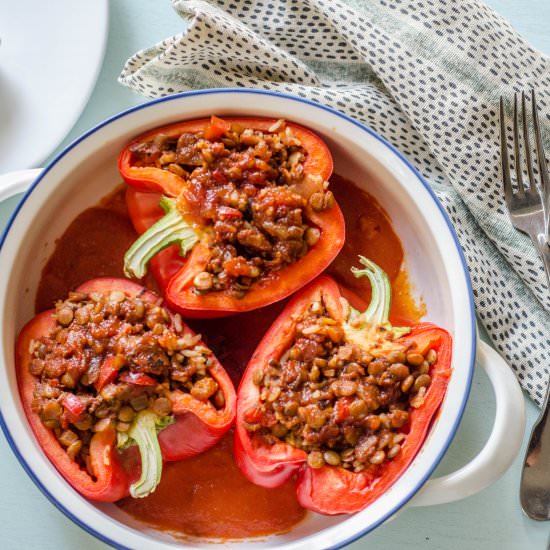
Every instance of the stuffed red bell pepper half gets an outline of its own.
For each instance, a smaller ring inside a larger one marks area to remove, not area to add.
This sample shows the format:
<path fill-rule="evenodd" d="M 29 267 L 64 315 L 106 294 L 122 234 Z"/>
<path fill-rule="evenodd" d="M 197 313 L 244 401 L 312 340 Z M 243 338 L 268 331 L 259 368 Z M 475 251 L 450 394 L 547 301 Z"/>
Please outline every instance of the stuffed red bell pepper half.
<path fill-rule="evenodd" d="M 125 255 L 125 273 L 130 277 L 143 278 L 149 263 L 169 306 L 189 317 L 214 317 L 252 310 L 283 299 L 302 287 L 318 275 L 330 264 L 344 244 L 345 226 L 342 214 L 329 187 L 328 179 L 332 172 L 332 157 L 326 144 L 310 130 L 288 121 L 258 118 L 213 118 L 187 121 L 152 130 L 134 139 L 119 156 L 119 171 L 130 187 L 127 199 L 131 219 L 141 236 Z M 175 245 L 169 252 L 162 251 Z"/>
<path fill-rule="evenodd" d="M 407 468 L 421 447 L 445 394 L 451 372 L 451 335 L 446 331 L 428 322 L 408 327 L 393 327 L 388 320 L 392 289 L 387 275 L 373 262 L 361 257 L 362 268 L 352 270 L 356 277 L 368 276 L 372 287 L 372 297 L 369 307 L 362 314 L 344 299 L 335 281 L 325 275 L 317 278 L 293 298 L 266 334 L 252 357 L 243 377 L 238 393 L 235 450 L 237 463 L 247 478 L 258 485 L 276 487 L 293 476 L 297 475 L 297 495 L 302 506 L 317 512 L 330 515 L 356 512 L 365 508 L 387 490 Z"/>
<path fill-rule="evenodd" d="M 50 310 L 38 314 L 20 332 L 16 345 L 16 362 L 19 388 L 26 415 L 41 448 L 65 479 L 86 498 L 101 501 L 115 501 L 128 495 L 144 497 L 154 491 L 161 479 L 163 461 L 179 460 L 193 456 L 213 446 L 231 426 L 235 416 L 236 398 L 232 382 L 214 355 L 182 321 L 180 316 L 163 307 L 158 296 L 135 283 L 121 279 L 95 279 L 84 284 Z"/>

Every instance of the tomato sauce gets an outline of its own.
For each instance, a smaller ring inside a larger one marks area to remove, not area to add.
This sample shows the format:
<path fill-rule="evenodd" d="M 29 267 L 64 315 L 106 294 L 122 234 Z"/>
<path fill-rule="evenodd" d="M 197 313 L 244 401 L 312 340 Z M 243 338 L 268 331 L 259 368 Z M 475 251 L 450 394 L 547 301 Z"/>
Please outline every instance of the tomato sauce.
<path fill-rule="evenodd" d="M 37 312 L 51 308 L 57 300 L 65 299 L 69 290 L 72 290 L 87 280 L 98 277 L 124 277 L 122 259 L 126 251 L 136 238 L 136 233 L 128 217 L 124 195 L 121 190 L 105 198 L 98 206 L 85 210 L 72 222 L 57 243 L 54 251 L 43 270 L 35 301 L 35 308 Z"/>
<path fill-rule="evenodd" d="M 165 464 L 161 483 L 153 494 L 143 499 L 125 499 L 117 503 L 121 509 L 146 524 L 173 534 L 222 538 L 244 538 L 286 532 L 307 514 L 297 503 L 293 481 L 275 489 L 260 488 L 248 481 L 237 468 L 232 455 L 232 435 L 228 434 L 214 449 L 188 460 Z M 123 255 L 137 235 L 128 218 L 123 189 L 119 189 L 98 205 L 83 212 L 72 223 L 56 244 L 56 248 L 43 271 L 35 302 L 37 312 L 51 308 L 55 302 L 84 281 L 104 276 L 123 277 Z M 392 318 L 414 322 L 419 320 L 425 312 L 425 306 L 417 305 L 412 297 L 406 272 L 402 269 L 403 249 L 387 215 L 374 198 L 341 177 L 333 176 L 332 188 L 346 218 L 346 244 L 328 271 L 340 284 L 363 300 L 365 309 L 371 295 L 368 281 L 354 279 L 349 270 L 352 265 L 358 265 L 357 256 L 361 254 L 371 258 L 387 272 L 392 281 L 393 295 Z M 231 318 L 188 321 L 191 328 L 202 334 L 206 343 L 215 353 L 237 387 L 247 362 L 263 335 L 284 307 L 285 301 Z M 147 279 L 145 285 L 154 288 L 154 281 Z"/>
<path fill-rule="evenodd" d="M 390 320 L 407 320 L 414 323 L 426 314 L 425 305 L 416 303 L 412 296 L 407 274 L 403 267 L 404 252 L 400 241 L 394 230 L 387 214 L 373 197 L 359 188 L 352 182 L 334 174 L 331 179 L 331 188 L 344 214 L 346 226 L 346 239 L 343 249 L 329 268 L 328 272 L 344 287 L 365 300 L 365 310 L 370 300 L 370 284 L 367 278 L 355 279 L 349 268 L 354 265 L 360 267 L 358 263 L 358 255 L 363 255 L 378 264 L 388 275 L 392 283 L 392 304 Z"/>
<path fill-rule="evenodd" d="M 244 478 L 234 461 L 232 453 L 233 433 L 229 432 L 213 449 L 187 460 L 168 464 L 163 467 L 162 480 L 154 493 L 144 499 L 125 498 L 117 503 L 122 510 L 154 527 L 177 534 L 218 538 L 233 538 L 254 537 L 285 532 L 305 517 L 306 512 L 296 501 L 294 482 L 289 482 L 276 489 L 267 489 L 253 484 Z"/>

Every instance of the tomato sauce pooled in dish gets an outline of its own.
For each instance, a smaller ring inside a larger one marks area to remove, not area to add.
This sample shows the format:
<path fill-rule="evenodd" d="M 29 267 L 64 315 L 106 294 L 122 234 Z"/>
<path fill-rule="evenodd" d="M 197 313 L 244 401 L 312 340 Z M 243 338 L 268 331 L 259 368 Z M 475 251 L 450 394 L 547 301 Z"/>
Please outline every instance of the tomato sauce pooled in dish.
<path fill-rule="evenodd" d="M 267 489 L 252 484 L 241 474 L 233 460 L 231 433 L 211 450 L 189 460 L 166 464 L 162 480 L 154 494 L 142 499 L 125 499 L 116 503 L 120 508 L 135 518 L 155 528 L 175 534 L 224 538 L 243 538 L 285 532 L 305 517 L 306 512 L 297 502 L 294 483 L 290 482 L 276 489 Z M 123 254 L 137 236 L 127 216 L 123 188 L 104 199 L 99 206 L 88 209 L 77 217 L 57 243 L 55 250 L 43 271 L 36 299 L 36 312 L 51 308 L 55 302 L 84 281 L 103 276 L 122 276 Z M 370 257 L 386 271 L 392 281 L 393 302 L 392 309 L 393 317 L 411 322 L 418 321 L 426 311 L 422 304 L 419 308 L 412 297 L 406 273 L 402 269 L 403 249 L 389 219 L 375 199 L 344 178 L 333 175 L 331 187 L 345 215 L 347 236 L 345 247 L 327 271 L 344 287 L 361 296 L 368 303 L 370 292 L 369 284 L 353 278 L 348 270 L 360 254 Z M 235 317 L 190 321 L 190 325 L 213 351 L 237 386 L 250 357 L 264 334 L 287 302 L 279 303 Z M 155 290 L 154 280 L 143 282 Z"/>
<path fill-rule="evenodd" d="M 306 512 L 296 501 L 294 482 L 289 482 L 277 489 L 267 489 L 253 484 L 244 478 L 233 459 L 233 433 L 229 432 L 218 445 L 202 454 L 190 459 L 165 465 L 162 481 L 155 492 L 145 499 L 126 498 L 117 503 L 120 508 L 134 517 L 163 530 L 195 536 L 218 538 L 239 538 L 261 536 L 288 531 L 305 516 Z"/>
<path fill-rule="evenodd" d="M 136 238 L 136 233 L 128 216 L 122 187 L 117 191 L 104 198 L 99 205 L 88 209 L 77 216 L 57 242 L 56 247 L 43 270 L 35 300 L 36 313 L 52 308 L 57 300 L 64 300 L 69 292 L 88 280 L 99 277 L 109 277 L 124 278 L 122 257 Z"/>
<path fill-rule="evenodd" d="M 331 188 L 346 220 L 346 241 L 343 248 L 327 272 L 344 288 L 365 300 L 360 309 L 366 309 L 370 301 L 370 284 L 367 278 L 355 278 L 349 269 L 356 264 L 358 255 L 362 255 L 370 259 L 386 272 L 392 283 L 392 303 L 390 315 L 390 321 L 400 324 L 404 321 L 417 322 L 427 313 L 424 303 L 417 304 L 413 298 L 407 274 L 403 269 L 404 252 L 399 238 L 394 231 L 389 217 L 375 199 L 352 182 L 334 174 L 331 178 Z"/>

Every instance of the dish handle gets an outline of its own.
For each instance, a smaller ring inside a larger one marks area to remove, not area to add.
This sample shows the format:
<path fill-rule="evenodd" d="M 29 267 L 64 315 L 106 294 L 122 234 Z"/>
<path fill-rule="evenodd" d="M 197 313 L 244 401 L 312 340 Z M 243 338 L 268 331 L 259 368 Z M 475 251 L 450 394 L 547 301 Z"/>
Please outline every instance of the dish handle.
<path fill-rule="evenodd" d="M 42 167 L 35 169 L 30 169 L 8 172 L 9 173 L 0 174 L 0 202 L 8 199 L 17 194 L 26 192 L 33 181 L 39 176 L 42 171 Z"/>
<path fill-rule="evenodd" d="M 478 455 L 467 464 L 453 473 L 428 481 L 409 504 L 413 506 L 426 506 L 447 503 L 462 499 L 479 492 L 495 482 L 507 471 L 516 457 L 522 444 L 525 426 L 525 409 L 524 398 L 516 377 L 504 359 L 490 346 L 478 338 L 477 347 L 477 362 L 486 372 L 493 387 L 496 400 L 496 408 L 494 425 L 488 440 Z"/>

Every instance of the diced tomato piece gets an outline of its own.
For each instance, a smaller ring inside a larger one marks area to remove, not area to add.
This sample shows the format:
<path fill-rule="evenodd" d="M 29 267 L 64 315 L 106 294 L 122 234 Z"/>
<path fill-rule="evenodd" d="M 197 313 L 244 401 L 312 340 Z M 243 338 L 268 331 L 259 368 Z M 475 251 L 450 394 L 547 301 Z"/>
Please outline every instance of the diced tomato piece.
<path fill-rule="evenodd" d="M 229 131 L 231 127 L 230 123 L 217 117 L 214 114 L 211 118 L 210 123 L 204 130 L 204 137 L 209 140 L 213 140 L 219 138 Z"/>
<path fill-rule="evenodd" d="M 218 215 L 223 219 L 241 219 L 243 215 L 240 211 L 234 208 L 225 206 L 221 206 L 217 208 Z"/>
<path fill-rule="evenodd" d="M 97 381 L 95 384 L 97 391 L 101 391 L 108 383 L 114 382 L 118 375 L 120 369 L 122 365 L 118 359 L 113 356 L 109 356 L 103 363 L 101 367 L 99 376 Z"/>
<path fill-rule="evenodd" d="M 125 372 L 121 374 L 120 379 L 122 382 L 127 383 L 132 385 L 143 386 L 154 386 L 158 383 L 151 377 L 146 374 L 142 373 L 130 372 Z"/>
<path fill-rule="evenodd" d="M 69 393 L 64 397 L 63 401 L 63 405 L 65 409 L 66 416 L 68 421 L 72 423 L 79 421 L 86 407 L 79 397 L 73 394 Z"/>

